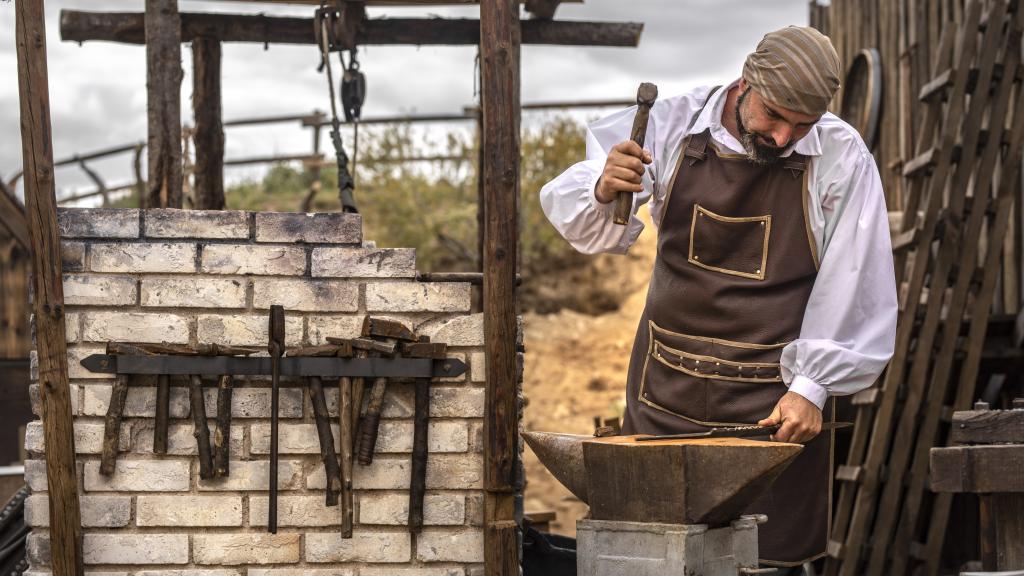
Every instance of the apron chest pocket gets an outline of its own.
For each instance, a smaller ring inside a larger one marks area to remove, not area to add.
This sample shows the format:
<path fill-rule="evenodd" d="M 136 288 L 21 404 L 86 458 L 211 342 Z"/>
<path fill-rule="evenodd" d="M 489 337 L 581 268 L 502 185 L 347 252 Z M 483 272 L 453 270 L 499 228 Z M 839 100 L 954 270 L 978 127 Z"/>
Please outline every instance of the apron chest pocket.
<path fill-rule="evenodd" d="M 694 203 L 694 210 L 691 224 L 688 262 L 705 269 L 746 278 L 761 280 L 765 278 L 771 223 L 771 215 L 748 217 L 729 217 L 718 215 Z"/>

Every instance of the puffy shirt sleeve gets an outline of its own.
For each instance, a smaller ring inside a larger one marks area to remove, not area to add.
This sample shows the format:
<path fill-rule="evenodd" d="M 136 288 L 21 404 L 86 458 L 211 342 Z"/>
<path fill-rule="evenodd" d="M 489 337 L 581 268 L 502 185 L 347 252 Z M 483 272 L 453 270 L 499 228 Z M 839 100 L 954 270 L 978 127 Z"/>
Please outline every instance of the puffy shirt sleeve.
<path fill-rule="evenodd" d="M 781 373 L 790 390 L 823 407 L 828 396 L 852 394 L 868 387 L 875 381 L 893 354 L 898 306 L 888 221 L 881 181 L 873 159 L 865 149 L 851 151 L 856 159 L 839 173 L 825 174 L 826 240 L 818 274 L 805 311 L 799 337 L 784 348 L 781 357 Z"/>

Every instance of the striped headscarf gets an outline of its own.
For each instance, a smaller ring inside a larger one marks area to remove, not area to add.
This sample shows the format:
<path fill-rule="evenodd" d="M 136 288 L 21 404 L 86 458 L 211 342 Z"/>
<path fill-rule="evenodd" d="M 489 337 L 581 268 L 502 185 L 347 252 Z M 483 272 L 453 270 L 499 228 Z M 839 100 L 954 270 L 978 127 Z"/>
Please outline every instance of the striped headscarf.
<path fill-rule="evenodd" d="M 840 60 L 829 38 L 813 28 L 790 26 L 765 35 L 754 52 L 748 55 L 743 68 L 743 77 L 752 88 L 769 101 L 788 109 L 805 114 L 817 116 L 824 113 L 840 84 Z"/>

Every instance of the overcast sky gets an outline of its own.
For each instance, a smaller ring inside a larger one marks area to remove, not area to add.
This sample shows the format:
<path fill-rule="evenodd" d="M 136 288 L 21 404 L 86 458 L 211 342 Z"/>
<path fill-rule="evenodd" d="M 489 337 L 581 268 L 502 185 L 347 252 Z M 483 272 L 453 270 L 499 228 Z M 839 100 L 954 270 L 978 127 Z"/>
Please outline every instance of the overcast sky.
<path fill-rule="evenodd" d="M 656 82 L 662 95 L 671 95 L 699 83 L 723 83 L 738 76 L 743 60 L 765 32 L 787 25 L 807 23 L 807 0 L 587 0 L 581 4 L 563 4 L 556 17 L 564 20 L 642 21 L 645 25 L 639 48 L 607 48 L 524 46 L 522 57 L 522 102 L 632 98 L 640 81 Z M 55 157 L 59 158 L 146 139 L 145 51 L 142 46 L 92 42 L 79 45 L 59 41 L 59 10 L 142 11 L 143 0 L 46 0 L 46 16 L 50 89 Z M 405 113 L 457 113 L 474 102 L 474 47 L 366 47 L 361 50 L 362 67 L 369 81 L 364 117 Z M 225 44 L 222 72 L 224 118 L 302 113 L 329 108 L 325 79 L 315 71 L 319 59 L 313 46 L 269 46 Z M 6 180 L 21 168 L 21 158 L 13 2 L 0 3 L 0 176 Z M 226 154 L 228 158 L 277 153 L 309 153 L 309 132 L 290 124 L 264 128 L 228 129 Z M 309 16 L 312 7 L 192 0 L 180 0 L 180 11 L 241 12 Z M 425 16 L 477 17 L 477 7 L 461 8 L 369 8 L 369 16 Z M 130 154 L 94 164 L 111 186 L 127 182 L 130 178 Z M 182 122 L 191 123 L 191 53 L 186 45 L 182 51 L 185 74 L 182 87 Z M 57 194 L 86 186 L 87 179 L 76 167 L 57 169 Z M 253 168 L 230 170 L 229 181 L 253 175 Z M 536 115 L 524 114 L 525 123 L 539 121 Z M 322 145 L 330 151 L 326 134 Z M 452 126 L 434 127 L 435 132 Z"/>

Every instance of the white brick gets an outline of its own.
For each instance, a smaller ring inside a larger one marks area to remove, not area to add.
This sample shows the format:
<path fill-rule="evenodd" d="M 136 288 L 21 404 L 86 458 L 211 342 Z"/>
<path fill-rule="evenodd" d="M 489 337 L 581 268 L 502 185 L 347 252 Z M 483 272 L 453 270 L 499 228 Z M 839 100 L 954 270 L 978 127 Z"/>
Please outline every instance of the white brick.
<path fill-rule="evenodd" d="M 125 342 L 142 342 L 187 344 L 189 340 L 189 320 L 183 317 L 166 313 L 150 313 L 92 311 L 84 313 L 82 340 L 96 342 L 120 341 Z"/>
<path fill-rule="evenodd" d="M 68 349 L 68 372 L 69 378 L 73 380 L 86 379 L 109 379 L 112 375 L 104 373 L 92 372 L 81 365 L 81 360 L 93 354 L 105 354 L 105 347 L 91 346 L 78 346 Z M 33 363 L 37 370 L 37 363 L 35 351 L 33 351 Z M 38 374 L 33 374 L 33 379 L 38 379 Z"/>
<path fill-rule="evenodd" d="M 156 399 L 156 386 L 135 385 L 134 381 L 128 390 L 123 412 L 124 417 L 155 417 Z M 89 384 L 84 386 L 82 413 L 87 416 L 105 416 L 109 408 L 112 386 L 108 384 Z M 186 418 L 190 412 L 187 389 L 181 386 L 171 386 L 169 400 L 169 414 L 171 418 Z M 155 385 L 155 377 L 150 379 Z"/>
<path fill-rule="evenodd" d="M 76 454 L 101 454 L 104 432 L 104 424 L 100 422 L 74 422 L 74 439 Z M 33 453 L 41 453 L 45 451 L 45 445 L 42 421 L 36 420 L 26 424 L 25 439 L 25 450 Z M 119 449 L 127 450 L 128 431 L 126 426 L 122 426 L 119 441 Z"/>
<path fill-rule="evenodd" d="M 246 533 L 248 534 L 193 535 L 193 556 L 196 564 L 211 565 L 277 564 L 299 562 L 300 534 L 266 534 Z"/>
<path fill-rule="evenodd" d="M 31 564 L 48 566 L 52 563 L 50 542 L 48 534 L 38 531 L 28 534 L 25 544 L 25 550 L 26 556 Z"/>
<path fill-rule="evenodd" d="M 119 459 L 116 463 L 113 475 L 108 477 L 99 474 L 99 461 L 90 461 L 85 463 L 84 487 L 87 492 L 115 492 L 126 491 L 149 492 L 176 492 L 189 490 L 190 462 L 186 460 L 127 460 Z"/>
<path fill-rule="evenodd" d="M 224 345 L 253 346 L 266 345 L 268 340 L 268 316 L 262 315 L 203 315 L 198 317 L 198 329 L 197 336 L 200 343 L 215 343 Z M 285 328 L 287 346 L 299 346 L 302 341 L 302 318 L 286 313 Z"/>
<path fill-rule="evenodd" d="M 471 307 L 471 286 L 466 283 L 372 282 L 366 284 L 366 309 L 371 312 L 468 312 Z"/>
<path fill-rule="evenodd" d="M 342 519 L 340 506 L 326 507 L 325 496 L 321 494 L 313 496 L 278 496 L 278 525 L 285 527 L 339 526 Z M 267 526 L 268 497 L 252 495 L 249 499 L 249 523 L 253 526 Z"/>
<path fill-rule="evenodd" d="M 295 242 L 337 244 L 360 244 L 362 224 L 360 215 L 340 212 L 320 213 L 257 212 L 255 216 L 255 237 L 257 242 L 274 242 L 291 243 Z"/>
<path fill-rule="evenodd" d="M 462 567 L 428 568 L 393 568 L 389 567 L 385 568 L 364 567 L 360 569 L 360 576 L 468 576 Z"/>
<path fill-rule="evenodd" d="M 319 454 L 320 450 L 315 424 L 279 424 L 278 451 L 282 454 Z M 270 423 L 258 423 L 250 426 L 250 450 L 252 454 L 270 454 Z M 339 430 L 337 424 L 332 424 L 332 431 L 335 447 L 339 446 Z"/>
<path fill-rule="evenodd" d="M 122 244 L 95 244 L 91 246 L 90 255 L 91 271 L 98 272 L 139 273 L 195 273 L 196 245 L 189 243 L 154 243 L 150 244 L 134 243 Z"/>
<path fill-rule="evenodd" d="M 271 388 L 234 388 L 232 392 L 232 418 L 271 418 Z M 303 398 L 305 387 L 300 388 L 280 388 L 279 393 L 279 403 L 278 412 L 279 418 L 303 418 Z M 211 418 L 216 417 L 217 388 L 205 388 L 204 392 L 205 404 L 207 416 Z"/>
<path fill-rule="evenodd" d="M 467 315 L 437 322 L 431 322 L 420 327 L 419 334 L 429 336 L 433 342 L 446 343 L 450 346 L 482 346 L 484 339 L 484 323 L 482 314 Z"/>
<path fill-rule="evenodd" d="M 249 237 L 249 218 L 247 212 L 227 210 L 222 211 L 208 210 L 153 209 L 145 211 L 145 236 L 152 238 L 199 238 L 222 239 L 245 239 Z"/>
<path fill-rule="evenodd" d="M 61 241 L 61 248 L 62 272 L 80 272 L 85 270 L 85 260 L 86 252 L 85 243 L 81 242 L 77 242 Z"/>
<path fill-rule="evenodd" d="M 242 526 L 242 498 L 234 496 L 137 496 L 137 526 L 198 526 L 205 527 L 228 526 Z"/>
<path fill-rule="evenodd" d="M 279 568 L 275 569 L 249 568 L 247 571 L 248 576 L 355 576 L 355 572 L 351 569 L 344 569 L 340 568 L 326 569 L 294 568 Z"/>
<path fill-rule="evenodd" d="M 310 344 L 315 345 L 327 344 L 326 337 L 349 338 L 355 338 L 360 336 L 363 316 L 311 316 L 307 319 Z"/>
<path fill-rule="evenodd" d="M 314 249 L 312 253 L 312 277 L 364 278 L 397 278 L 402 277 L 411 278 L 416 276 L 416 254 L 414 249 L 406 248 L 395 249 L 325 247 Z"/>
<path fill-rule="evenodd" d="M 376 455 L 371 466 L 353 465 L 353 488 L 360 490 L 380 490 L 391 489 L 395 490 L 408 489 L 410 484 L 410 462 L 408 456 L 398 457 L 387 455 Z M 306 479 L 307 488 L 313 490 L 325 490 L 326 483 L 323 465 L 318 463 Z M 432 455 L 428 458 L 428 462 L 436 457 Z"/>
<path fill-rule="evenodd" d="M 483 418 L 485 410 L 485 389 L 472 387 L 445 387 L 431 386 L 430 413 L 431 417 L 458 418 Z"/>
<path fill-rule="evenodd" d="M 134 277 L 120 276 L 110 276 L 86 274 L 63 274 L 63 281 L 64 296 L 66 305 L 96 305 L 107 306 L 134 305 L 137 297 L 137 285 Z"/>
<path fill-rule="evenodd" d="M 426 484 L 428 489 L 481 489 L 483 485 L 483 459 L 481 454 L 432 454 L 428 457 Z"/>
<path fill-rule="evenodd" d="M 198 446 L 194 434 L 194 424 L 172 424 L 168 425 L 167 454 L 177 456 L 193 456 L 198 454 Z M 155 421 L 150 419 L 133 422 L 131 428 L 131 451 L 140 454 L 153 454 L 153 441 Z M 244 454 L 244 425 L 232 423 L 229 442 L 229 455 L 233 458 L 242 458 Z M 210 421 L 208 425 L 212 439 L 215 433 L 216 427 L 214 422 Z"/>
<path fill-rule="evenodd" d="M 486 382 L 486 356 L 484 352 L 475 352 L 470 355 L 471 362 L 470 373 L 470 378 L 472 382 Z"/>
<path fill-rule="evenodd" d="M 41 417 L 42 411 L 40 392 L 38 384 L 30 384 L 29 388 L 29 392 L 31 407 L 33 414 Z M 79 392 L 82 387 L 77 384 L 69 384 L 69 392 L 72 414 L 77 415 L 82 413 L 79 409 L 80 405 L 79 398 Z"/>
<path fill-rule="evenodd" d="M 110 528 L 127 526 L 131 519 L 131 498 L 127 496 L 90 496 L 84 495 L 79 498 L 81 521 L 83 527 L 106 527 Z M 49 527 L 48 498 L 47 494 L 33 494 L 25 501 L 25 520 L 27 525 L 39 527 Z"/>
<path fill-rule="evenodd" d="M 139 571 L 135 572 L 133 576 L 240 576 L 241 573 L 237 570 L 229 570 L 223 569 L 211 570 L 189 569 L 183 570 L 169 570 Z"/>
<path fill-rule="evenodd" d="M 306 561 L 314 563 L 337 562 L 408 562 L 411 558 L 411 548 L 410 535 L 406 532 L 380 532 L 355 530 L 351 539 L 342 539 L 340 533 L 306 533 L 306 546 L 305 551 Z"/>
<path fill-rule="evenodd" d="M 354 312 L 358 310 L 358 284 L 344 281 L 328 280 L 268 279 L 254 279 L 253 306 L 257 309 L 268 309 L 275 304 L 282 305 L 289 311 L 326 312 Z"/>
<path fill-rule="evenodd" d="M 141 306 L 150 307 L 244 308 L 246 304 L 246 284 L 243 280 L 233 279 L 193 277 L 189 278 L 146 278 L 141 281 Z"/>
<path fill-rule="evenodd" d="M 229 245 L 214 244 L 204 246 L 201 259 L 201 271 L 205 273 L 242 275 L 246 274 L 269 275 L 302 275 L 306 268 L 306 253 L 304 248 L 291 246 L 273 246 Z"/>
<path fill-rule="evenodd" d="M 391 494 L 375 492 L 363 492 L 359 498 L 359 523 L 371 525 L 407 525 L 409 509 L 409 494 Z M 424 524 L 429 525 L 462 525 L 465 520 L 465 496 L 458 494 L 427 494 L 424 498 Z"/>
<path fill-rule="evenodd" d="M 83 535 L 84 559 L 85 564 L 186 564 L 189 560 L 189 538 L 187 534 L 87 534 Z"/>
<path fill-rule="evenodd" d="M 392 382 L 388 384 L 381 413 L 383 418 L 413 418 L 415 409 L 413 384 L 397 382 Z M 329 413 L 333 418 L 338 416 L 338 388 L 332 385 L 325 389 L 325 397 Z M 364 393 L 364 403 L 368 401 L 368 395 Z"/>
<path fill-rule="evenodd" d="M 25 480 L 32 492 L 43 492 L 47 491 L 47 479 L 46 464 L 45 460 L 38 459 L 26 460 L 24 465 L 25 469 Z"/>
<path fill-rule="evenodd" d="M 484 546 L 483 531 L 479 529 L 460 529 L 456 530 L 437 528 L 424 529 L 418 536 L 416 555 L 417 559 L 424 562 L 484 562 Z"/>
<path fill-rule="evenodd" d="M 428 425 L 428 449 L 431 453 L 438 452 L 465 452 L 468 447 L 468 439 L 466 423 L 459 421 L 431 421 Z M 413 441 L 413 423 L 407 420 L 399 421 L 381 421 L 376 447 L 376 451 L 382 453 L 411 453 Z"/>
<path fill-rule="evenodd" d="M 137 238 L 139 234 L 139 209 L 81 208 L 57 208 L 58 226 L 61 237 L 68 238 Z"/>
<path fill-rule="evenodd" d="M 264 491 L 268 489 L 269 483 L 269 464 L 268 460 L 250 461 L 241 461 L 231 460 L 229 464 L 230 473 L 229 478 L 204 480 L 200 479 L 197 486 L 200 491 Z M 278 471 L 278 489 L 283 490 L 298 490 L 302 484 L 302 462 L 295 460 L 280 460 Z"/>
<path fill-rule="evenodd" d="M 65 314 L 65 334 L 67 343 L 74 343 L 79 341 L 81 337 L 81 314 L 77 312 L 69 312 Z"/>

